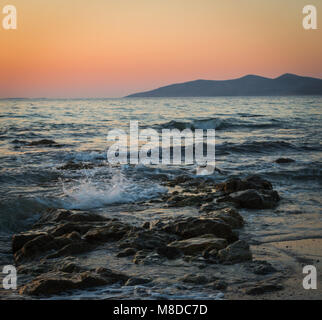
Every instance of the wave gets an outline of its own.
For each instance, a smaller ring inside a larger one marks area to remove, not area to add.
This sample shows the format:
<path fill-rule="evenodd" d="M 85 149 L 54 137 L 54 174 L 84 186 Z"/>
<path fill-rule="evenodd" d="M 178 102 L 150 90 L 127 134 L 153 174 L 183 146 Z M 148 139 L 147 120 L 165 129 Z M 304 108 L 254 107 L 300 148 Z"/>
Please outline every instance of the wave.
<path fill-rule="evenodd" d="M 216 145 L 216 153 L 219 152 L 219 154 L 227 154 L 227 152 L 242 153 L 269 153 L 273 151 L 277 151 L 284 150 L 282 151 L 290 150 L 294 150 L 299 148 L 289 142 L 281 141 L 249 141 L 237 144 L 233 143 L 225 143 Z"/>
<path fill-rule="evenodd" d="M 51 206 L 50 202 L 46 202 L 36 197 L 18 197 L 14 198 L 7 198 L 0 201 L 0 231 L 9 233 L 14 232 L 18 232 L 24 230 L 26 226 L 34 222 L 38 218 L 40 213 Z"/>
<path fill-rule="evenodd" d="M 202 130 L 211 129 L 221 130 L 236 129 L 254 129 L 279 128 L 284 127 L 280 120 L 270 119 L 260 121 L 256 121 L 244 120 L 233 118 L 228 118 L 224 119 L 220 118 L 210 118 L 208 119 L 197 119 L 189 121 L 172 120 L 164 123 L 153 126 L 157 129 L 178 129 L 180 130 L 189 129 L 193 130 L 198 129 L 204 129 Z M 258 115 L 246 115 L 240 117 L 261 117 Z"/>
<path fill-rule="evenodd" d="M 113 174 L 112 178 L 106 179 L 101 179 L 97 180 L 94 176 L 78 180 L 68 184 L 63 184 L 63 193 L 62 206 L 67 209 L 92 209 L 104 207 L 108 205 L 115 204 L 131 203 L 151 199 L 167 191 L 167 189 L 156 184 L 151 185 L 150 182 L 138 181 L 134 181 L 126 178 L 122 172 L 118 171 Z"/>

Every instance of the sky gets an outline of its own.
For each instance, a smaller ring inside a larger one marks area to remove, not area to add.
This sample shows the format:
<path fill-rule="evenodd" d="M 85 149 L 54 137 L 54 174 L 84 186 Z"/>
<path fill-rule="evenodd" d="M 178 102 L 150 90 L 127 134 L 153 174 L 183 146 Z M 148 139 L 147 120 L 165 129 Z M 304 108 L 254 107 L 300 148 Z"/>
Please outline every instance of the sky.
<path fill-rule="evenodd" d="M 247 74 L 256 74 L 269 77 L 276 77 L 284 73 L 291 73 L 322 78 L 322 0 L 149 0 L 0 0 L 0 22 L 3 18 L 2 9 L 7 3 L 17 7 L 17 30 L 4 30 L 0 24 L 0 97 L 43 97 L 54 98 L 119 97 L 140 91 L 150 90 L 164 85 L 198 79 L 222 80 L 241 77 Z M 302 10 L 306 4 L 316 5 L 318 30 L 305 30 L 302 26 L 303 15 Z"/>

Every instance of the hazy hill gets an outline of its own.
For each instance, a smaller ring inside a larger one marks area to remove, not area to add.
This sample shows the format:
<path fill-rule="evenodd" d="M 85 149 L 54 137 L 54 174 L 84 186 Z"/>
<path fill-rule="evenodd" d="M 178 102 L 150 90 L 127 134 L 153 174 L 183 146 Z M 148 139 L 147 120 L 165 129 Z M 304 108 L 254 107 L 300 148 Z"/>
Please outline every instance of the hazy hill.
<path fill-rule="evenodd" d="M 126 97 L 174 97 L 227 96 L 252 96 L 275 95 L 322 95 L 322 79 L 304 77 L 292 74 L 285 74 L 273 79 L 254 75 L 249 75 L 236 79 L 219 81 L 215 80 L 198 80 L 165 86 L 154 90 L 132 94 Z"/>

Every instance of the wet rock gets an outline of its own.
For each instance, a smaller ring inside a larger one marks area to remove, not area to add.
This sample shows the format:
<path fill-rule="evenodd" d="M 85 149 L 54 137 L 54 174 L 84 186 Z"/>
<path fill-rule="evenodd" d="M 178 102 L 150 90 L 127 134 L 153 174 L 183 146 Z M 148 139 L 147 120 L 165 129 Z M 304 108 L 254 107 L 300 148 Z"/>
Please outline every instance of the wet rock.
<path fill-rule="evenodd" d="M 79 273 L 86 270 L 84 270 L 84 269 L 75 263 L 73 262 L 67 261 L 69 262 L 63 263 L 59 266 L 58 265 L 57 271 L 59 271 L 67 273 Z"/>
<path fill-rule="evenodd" d="M 127 236 L 119 242 L 119 247 L 122 248 L 130 247 L 135 248 L 141 250 L 143 249 L 154 250 L 158 248 L 166 246 L 169 243 L 177 239 L 175 236 L 162 232 L 155 231 L 149 230 L 133 230 L 125 235 Z"/>
<path fill-rule="evenodd" d="M 27 146 L 46 146 L 51 147 L 56 146 L 54 147 L 60 146 L 59 144 L 52 140 L 46 139 L 43 139 L 39 140 L 33 141 L 29 143 L 27 143 Z"/>
<path fill-rule="evenodd" d="M 202 275 L 196 274 L 186 274 L 185 276 L 180 279 L 178 279 L 185 283 L 190 283 L 194 284 L 199 285 L 205 284 L 209 282 L 209 279 L 206 277 Z"/>
<path fill-rule="evenodd" d="M 221 220 L 216 218 L 212 219 L 208 218 L 203 218 L 190 217 L 186 218 L 179 218 L 164 224 L 163 226 L 160 226 L 163 231 L 177 235 L 184 239 L 195 237 L 206 234 L 211 234 L 218 238 L 222 238 L 226 239 L 230 243 L 235 241 L 239 238 L 232 230 L 230 226 Z"/>
<path fill-rule="evenodd" d="M 135 255 L 133 259 L 133 263 L 138 264 L 148 265 L 152 264 L 156 264 L 160 265 L 163 259 L 162 258 L 158 253 L 146 250 L 139 250 Z"/>
<path fill-rule="evenodd" d="M 290 158 L 279 158 L 274 161 L 279 164 L 292 163 L 296 161 Z"/>
<path fill-rule="evenodd" d="M 211 193 L 206 195 L 176 195 L 169 198 L 167 202 L 167 206 L 170 207 L 180 207 L 191 206 L 195 206 L 199 207 L 200 206 L 204 203 L 213 201 L 214 197 Z"/>
<path fill-rule="evenodd" d="M 252 254 L 250 250 L 249 245 L 243 240 L 239 240 L 230 245 L 223 249 L 218 251 L 218 258 L 221 263 L 230 264 L 238 263 L 246 261 L 252 260 Z"/>
<path fill-rule="evenodd" d="M 94 164 L 88 163 L 78 163 L 71 161 L 70 161 L 65 164 L 59 167 L 56 168 L 59 170 L 77 170 L 88 169 L 92 169 L 94 168 Z"/>
<path fill-rule="evenodd" d="M 161 256 L 163 256 L 170 260 L 179 258 L 180 256 L 181 258 L 182 253 L 180 250 L 174 247 L 168 246 L 163 246 L 165 247 L 160 247 L 157 249 L 157 253 Z"/>
<path fill-rule="evenodd" d="M 175 179 L 171 181 L 168 182 L 168 185 L 173 187 L 184 183 L 192 180 L 192 178 L 190 176 L 186 175 L 180 175 L 176 177 L 175 178 Z"/>
<path fill-rule="evenodd" d="M 265 261 L 253 261 L 247 265 L 246 268 L 255 274 L 260 275 L 265 275 L 273 273 L 277 271 L 271 264 Z"/>
<path fill-rule="evenodd" d="M 215 249 L 219 250 L 225 248 L 228 244 L 227 240 L 226 239 L 218 238 L 215 237 L 211 234 L 207 234 L 202 236 L 201 236 L 173 242 L 168 245 L 169 247 L 173 247 L 178 249 L 182 251 L 184 254 L 193 255 L 200 254 L 203 250 L 208 249 L 208 250 Z"/>
<path fill-rule="evenodd" d="M 128 224 L 117 221 L 112 221 L 103 226 L 94 228 L 88 231 L 84 236 L 84 238 L 88 241 L 93 242 L 97 242 L 116 241 L 120 240 L 126 233 L 132 229 L 132 226 Z"/>
<path fill-rule="evenodd" d="M 255 209 L 265 209 L 274 208 L 277 204 L 280 198 L 277 192 L 272 190 L 263 190 L 259 191 L 254 189 L 250 189 L 248 190 L 232 193 L 226 198 L 219 200 L 222 201 L 229 201 L 234 203 L 238 206 L 242 208 Z"/>
<path fill-rule="evenodd" d="M 124 257 L 133 256 L 137 251 L 136 249 L 132 248 L 126 248 L 120 252 L 115 256 L 120 257 Z"/>
<path fill-rule="evenodd" d="M 224 209 L 210 212 L 205 215 L 207 217 L 213 218 L 217 218 L 222 220 L 229 225 L 232 229 L 238 228 L 242 228 L 244 224 L 244 220 L 242 216 L 240 215 L 236 209 L 230 208 L 226 208 Z"/>
<path fill-rule="evenodd" d="M 51 259 L 63 256 L 75 255 L 90 251 L 91 250 L 94 248 L 93 244 L 90 244 L 85 241 L 77 241 L 72 243 L 71 243 L 58 250 L 58 251 L 47 256 L 47 259 Z"/>
<path fill-rule="evenodd" d="M 59 209 L 47 209 L 42 215 L 35 225 L 36 227 L 39 226 L 41 227 L 44 224 L 52 223 L 73 222 L 102 222 L 111 220 L 98 214 L 88 212 L 71 210 Z"/>
<path fill-rule="evenodd" d="M 226 193 L 232 193 L 240 191 L 249 190 L 247 189 L 264 190 L 272 190 L 272 184 L 268 181 L 256 175 L 252 175 L 244 179 L 234 178 L 227 181 L 223 183 L 216 185 L 216 189 L 220 191 L 222 191 Z"/>
<path fill-rule="evenodd" d="M 221 280 L 217 280 L 213 282 L 208 285 L 208 286 L 214 290 L 224 290 L 226 289 L 228 285 L 225 281 Z"/>
<path fill-rule="evenodd" d="M 130 278 L 125 284 L 125 286 L 133 286 L 145 284 L 151 282 L 151 279 L 139 278 Z"/>
<path fill-rule="evenodd" d="M 93 228 L 94 226 L 90 224 L 79 223 L 71 222 L 65 222 L 67 223 L 60 224 L 51 231 L 51 235 L 55 236 L 56 237 L 67 235 L 73 232 L 77 232 L 82 235 L 83 235 Z"/>
<path fill-rule="evenodd" d="M 12 240 L 12 249 L 13 253 L 17 252 L 19 250 L 29 241 L 30 241 L 39 236 L 45 235 L 48 233 L 44 232 L 24 232 L 26 233 L 22 233 L 13 235 Z"/>
<path fill-rule="evenodd" d="M 19 291 L 20 294 L 35 295 L 35 296 L 42 295 L 49 296 L 47 295 L 59 294 L 67 291 L 79 289 L 83 289 L 105 285 L 110 284 L 121 281 L 122 282 L 126 281 L 128 277 L 122 276 L 107 269 L 97 270 L 95 272 L 87 271 L 77 274 L 61 272 L 56 272 L 46 273 L 37 277 L 33 280 L 22 287 Z"/>
<path fill-rule="evenodd" d="M 252 287 L 247 288 L 244 290 L 246 294 L 251 295 L 259 295 L 267 293 L 279 291 L 284 289 L 284 288 L 281 284 L 260 282 L 259 283 Z"/>
<path fill-rule="evenodd" d="M 58 248 L 58 244 L 54 241 L 54 237 L 53 237 L 49 235 L 40 235 L 25 243 L 23 247 L 14 254 L 15 261 L 18 263 L 25 259 L 31 259 L 38 255 L 40 255 L 49 250 Z"/>

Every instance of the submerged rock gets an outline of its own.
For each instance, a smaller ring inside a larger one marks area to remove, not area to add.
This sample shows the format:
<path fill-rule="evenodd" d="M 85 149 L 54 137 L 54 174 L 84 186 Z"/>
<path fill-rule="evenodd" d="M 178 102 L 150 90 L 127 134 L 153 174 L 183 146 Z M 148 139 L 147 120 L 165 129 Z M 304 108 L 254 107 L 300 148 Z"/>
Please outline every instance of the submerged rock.
<path fill-rule="evenodd" d="M 89 169 L 93 169 L 94 167 L 94 165 L 90 163 L 78 163 L 71 161 L 70 161 L 65 164 L 59 167 L 56 168 L 59 170 L 76 170 Z"/>
<path fill-rule="evenodd" d="M 30 142 L 25 145 L 30 146 L 48 146 L 50 147 L 54 146 L 56 147 L 60 146 L 58 143 L 52 140 L 46 139 L 40 139 L 42 140 L 38 140 Z"/>
<path fill-rule="evenodd" d="M 250 250 L 249 246 L 244 240 L 240 240 L 232 244 L 223 249 L 218 251 L 218 255 L 217 256 L 220 262 L 227 264 L 233 264 L 242 262 L 252 260 L 252 254 Z"/>
<path fill-rule="evenodd" d="M 247 288 L 244 290 L 246 294 L 251 295 L 259 295 L 271 292 L 279 291 L 284 289 L 284 287 L 282 285 L 274 283 L 270 283 L 260 282 L 255 285 L 255 286 Z"/>
<path fill-rule="evenodd" d="M 279 164 L 292 163 L 296 161 L 290 158 L 279 158 L 274 161 Z"/>

